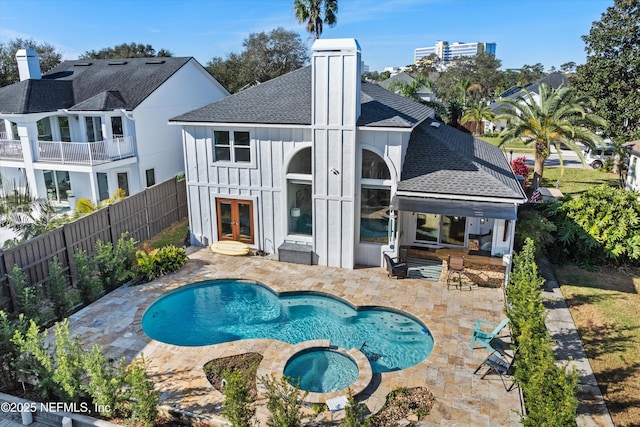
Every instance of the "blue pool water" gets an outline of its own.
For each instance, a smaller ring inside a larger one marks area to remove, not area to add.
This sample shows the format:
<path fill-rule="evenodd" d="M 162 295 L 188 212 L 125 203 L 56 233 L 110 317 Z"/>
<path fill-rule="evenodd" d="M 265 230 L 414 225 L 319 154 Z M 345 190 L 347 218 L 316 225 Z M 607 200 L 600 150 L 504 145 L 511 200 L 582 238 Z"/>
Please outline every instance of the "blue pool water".
<path fill-rule="evenodd" d="M 296 355 L 289 360 L 286 365 L 284 371 L 284 375 L 289 378 L 294 385 L 298 384 L 301 390 L 324 393 L 336 391 L 344 389 L 356 381 L 359 375 L 359 371 L 356 363 L 348 356 L 335 351 L 323 349 L 315 349 L 308 352 L 304 352 Z"/>
<path fill-rule="evenodd" d="M 407 368 L 424 360 L 433 350 L 433 337 L 425 326 L 414 318 L 400 312 L 377 307 L 356 309 L 338 299 L 309 292 L 278 295 L 257 282 L 231 279 L 219 279 L 184 286 L 161 297 L 148 308 L 142 318 L 143 331 L 151 338 L 166 343 L 183 346 L 200 346 L 254 338 L 265 338 L 278 340 L 293 344 L 309 340 L 328 339 L 332 345 L 347 349 L 358 348 L 369 358 L 373 372 L 388 372 Z"/>

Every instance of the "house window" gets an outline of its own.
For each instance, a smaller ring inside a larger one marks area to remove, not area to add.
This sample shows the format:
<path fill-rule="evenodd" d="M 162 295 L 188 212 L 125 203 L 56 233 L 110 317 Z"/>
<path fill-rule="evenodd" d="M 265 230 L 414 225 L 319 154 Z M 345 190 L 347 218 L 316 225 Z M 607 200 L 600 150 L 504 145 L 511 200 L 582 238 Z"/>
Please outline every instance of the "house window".
<path fill-rule="evenodd" d="M 464 246 L 466 231 L 466 217 L 460 216 L 451 216 L 429 213 L 416 213 L 416 223 L 415 242 L 422 242 L 440 244 L 445 244 L 455 246 Z"/>
<path fill-rule="evenodd" d="M 294 155 L 289 164 L 287 172 L 287 192 L 288 198 L 287 202 L 288 230 L 288 235 L 296 235 L 311 236 L 313 227 L 312 179 L 311 171 L 312 169 L 312 149 L 309 147 L 300 150 Z"/>
<path fill-rule="evenodd" d="M 156 182 L 155 177 L 155 169 L 148 169 L 145 171 L 146 179 L 146 186 L 149 187 L 155 185 Z"/>
<path fill-rule="evenodd" d="M 365 242 L 385 244 L 388 242 L 389 210 L 391 192 L 390 188 L 370 188 L 363 185 L 361 193 L 361 210 L 360 233 L 360 241 Z"/>
<path fill-rule="evenodd" d="M 124 172 L 120 173 L 117 173 L 117 176 L 118 188 L 123 190 L 125 195 L 126 196 L 130 195 L 129 194 L 128 173 Z"/>
<path fill-rule="evenodd" d="M 360 242 L 381 244 L 385 244 L 389 242 L 389 208 L 391 196 L 391 175 L 384 159 L 374 152 L 363 148 L 362 152 L 361 195 L 360 226 Z"/>
<path fill-rule="evenodd" d="M 87 130 L 87 138 L 88 142 L 94 142 L 103 140 L 101 125 L 101 117 L 85 117 L 85 121 Z"/>
<path fill-rule="evenodd" d="M 47 198 L 51 201 L 58 202 L 68 200 L 68 195 L 71 191 L 70 179 L 68 171 L 58 171 L 44 170 L 43 175 L 47 192 Z"/>
<path fill-rule="evenodd" d="M 111 122 L 112 132 L 113 138 L 120 138 L 124 136 L 122 120 L 123 119 L 119 116 L 114 116 L 116 117 L 111 117 Z"/>
<path fill-rule="evenodd" d="M 71 134 L 68 117 L 64 116 L 60 116 L 59 118 L 58 116 L 58 123 L 60 134 L 60 140 L 64 142 L 71 142 Z"/>
<path fill-rule="evenodd" d="M 214 131 L 214 161 L 224 161 L 242 163 L 251 163 L 250 133 L 245 131 Z"/>
<path fill-rule="evenodd" d="M 38 133 L 38 140 L 43 141 L 53 141 L 50 117 L 46 117 L 36 122 Z"/>
<path fill-rule="evenodd" d="M 98 172 L 96 175 L 97 179 L 98 189 L 98 196 L 100 201 L 105 200 L 109 198 L 108 177 L 106 173 Z"/>

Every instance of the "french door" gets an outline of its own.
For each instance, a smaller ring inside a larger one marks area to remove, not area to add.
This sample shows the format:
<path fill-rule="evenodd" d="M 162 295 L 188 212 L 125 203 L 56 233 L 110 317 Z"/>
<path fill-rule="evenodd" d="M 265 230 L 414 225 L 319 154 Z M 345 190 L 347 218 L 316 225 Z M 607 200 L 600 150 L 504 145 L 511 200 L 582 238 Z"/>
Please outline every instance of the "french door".
<path fill-rule="evenodd" d="M 253 210 L 253 202 L 247 200 L 225 199 L 216 199 L 216 205 L 218 232 L 218 240 L 232 240 L 252 244 L 254 243 Z"/>

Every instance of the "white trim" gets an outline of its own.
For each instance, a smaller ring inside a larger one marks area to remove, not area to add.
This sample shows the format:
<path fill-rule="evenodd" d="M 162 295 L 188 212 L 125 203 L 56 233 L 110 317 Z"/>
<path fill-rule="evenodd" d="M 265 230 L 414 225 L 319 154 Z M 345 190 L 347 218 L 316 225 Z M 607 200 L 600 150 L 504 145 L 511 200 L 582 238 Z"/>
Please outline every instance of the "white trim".
<path fill-rule="evenodd" d="M 448 199 L 452 200 L 473 201 L 480 201 L 502 203 L 512 203 L 516 205 L 522 204 L 526 202 L 526 199 L 519 199 L 475 196 L 467 195 L 440 194 L 434 193 L 425 193 L 401 191 L 397 191 L 395 195 L 400 196 L 423 198 Z"/>
<path fill-rule="evenodd" d="M 237 128 L 240 127 L 263 128 L 275 128 L 284 129 L 288 128 L 299 129 L 311 129 L 311 125 L 303 124 L 304 125 L 290 124 L 271 124 L 249 123 L 220 122 L 195 122 L 173 121 L 170 120 L 166 123 L 170 125 L 191 126 L 223 127 L 233 127 Z"/>

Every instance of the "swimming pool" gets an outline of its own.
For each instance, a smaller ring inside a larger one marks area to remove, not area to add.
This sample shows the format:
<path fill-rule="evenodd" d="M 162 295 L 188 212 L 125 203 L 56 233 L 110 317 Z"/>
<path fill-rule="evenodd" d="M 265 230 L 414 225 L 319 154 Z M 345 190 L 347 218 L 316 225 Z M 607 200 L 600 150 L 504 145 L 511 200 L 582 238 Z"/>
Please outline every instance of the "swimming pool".
<path fill-rule="evenodd" d="M 200 346 L 254 338 L 268 338 L 294 344 L 309 340 L 328 339 L 333 345 L 347 349 L 359 348 L 370 361 L 373 372 L 389 372 L 407 368 L 424 360 L 433 350 L 433 337 L 425 326 L 412 316 L 392 309 L 377 307 L 362 307 L 357 310 L 341 300 L 327 295 L 310 292 L 285 293 L 279 296 L 259 282 L 233 279 L 217 279 L 184 286 L 159 298 L 145 312 L 142 319 L 143 330 L 151 338 L 165 343 L 182 346 Z"/>

